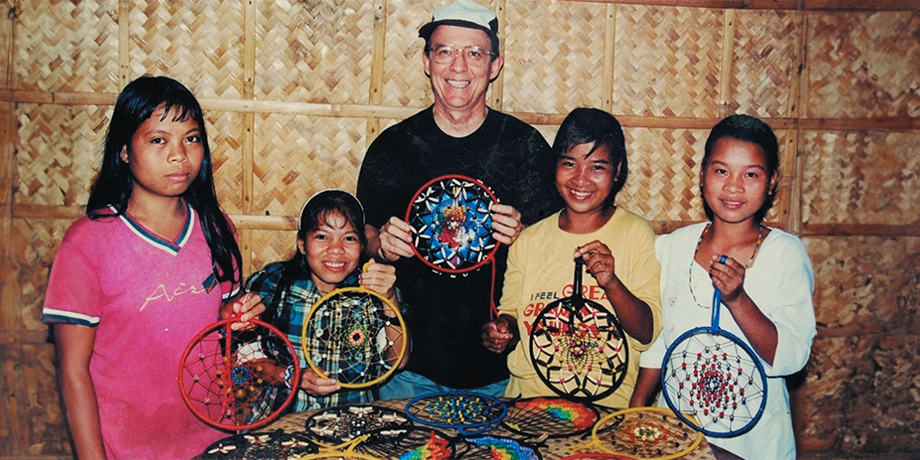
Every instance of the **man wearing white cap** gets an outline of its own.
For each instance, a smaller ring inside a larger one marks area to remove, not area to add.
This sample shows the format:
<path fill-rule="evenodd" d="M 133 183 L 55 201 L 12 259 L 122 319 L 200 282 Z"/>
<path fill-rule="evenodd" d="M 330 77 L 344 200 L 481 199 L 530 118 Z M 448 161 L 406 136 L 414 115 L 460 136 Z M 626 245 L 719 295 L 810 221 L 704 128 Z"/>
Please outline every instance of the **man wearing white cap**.
<path fill-rule="evenodd" d="M 491 301 L 499 302 L 508 246 L 513 243 L 525 225 L 533 223 L 559 210 L 563 206 L 552 181 L 555 159 L 543 136 L 528 124 L 486 106 L 488 86 L 500 73 L 504 60 L 499 53 L 498 22 L 494 12 L 470 0 L 459 0 L 436 10 L 431 21 L 420 28 L 419 36 L 425 40 L 423 67 L 430 79 L 435 104 L 381 133 L 368 149 L 358 178 L 357 195 L 365 206 L 371 250 L 377 258 L 395 263 L 412 347 L 408 366 L 380 390 L 381 399 L 402 398 L 450 390 L 471 390 L 499 396 L 504 392 L 508 375 L 505 354 L 491 353 L 482 344 L 482 327 L 490 321 Z M 414 194 L 428 181 L 446 174 L 469 176 L 489 186 L 501 203 L 492 206 L 493 236 L 501 243 L 495 258 L 495 290 L 492 298 L 493 273 L 487 268 L 457 276 L 435 273 L 413 255 L 410 226 L 402 219 Z"/>

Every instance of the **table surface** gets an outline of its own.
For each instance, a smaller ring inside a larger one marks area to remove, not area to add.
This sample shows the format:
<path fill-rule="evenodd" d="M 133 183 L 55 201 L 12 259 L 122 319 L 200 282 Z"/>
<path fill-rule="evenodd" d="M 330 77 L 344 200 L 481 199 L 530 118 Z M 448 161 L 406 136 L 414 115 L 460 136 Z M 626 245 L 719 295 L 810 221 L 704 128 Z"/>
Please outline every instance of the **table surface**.
<path fill-rule="evenodd" d="M 572 450 L 571 446 L 583 446 L 591 441 L 590 432 L 586 435 L 560 438 L 550 438 L 545 440 L 539 450 L 544 460 L 550 460 L 559 459 L 577 453 L 583 453 L 602 452 L 595 447 L 584 449 Z M 287 433 L 305 432 L 305 420 L 319 410 L 313 410 L 283 416 L 269 425 L 257 431 L 274 431 L 280 429 Z M 717 456 L 705 438 L 692 452 L 681 458 L 692 460 L 716 460 Z M 381 400 L 369 404 L 392 409 L 404 410 L 408 400 Z M 510 431 L 503 426 L 499 426 L 486 434 L 496 436 L 503 436 L 520 440 L 521 436 Z M 614 412 L 612 409 L 597 407 L 601 417 Z M 456 431 L 440 428 L 438 429 L 451 436 L 457 435 Z"/>

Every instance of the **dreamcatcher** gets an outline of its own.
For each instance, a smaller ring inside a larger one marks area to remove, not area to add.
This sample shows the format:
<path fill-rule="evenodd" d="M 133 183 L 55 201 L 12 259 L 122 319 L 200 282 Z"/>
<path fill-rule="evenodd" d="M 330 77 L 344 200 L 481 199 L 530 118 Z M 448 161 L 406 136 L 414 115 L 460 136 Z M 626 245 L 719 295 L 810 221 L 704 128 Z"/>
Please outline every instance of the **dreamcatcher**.
<path fill-rule="evenodd" d="M 192 412 L 205 423 L 219 429 L 234 431 L 250 430 L 265 425 L 282 413 L 294 397 L 299 386 L 300 366 L 293 346 L 284 334 L 269 324 L 255 319 L 248 321 L 255 327 L 251 330 L 233 331 L 230 325 L 239 321 L 238 316 L 213 323 L 193 338 L 180 358 L 178 378 L 181 396 Z"/>
<path fill-rule="evenodd" d="M 667 409 L 654 407 L 642 407 L 622 410 L 610 414 L 599 420 L 592 430 L 592 444 L 588 447 L 596 447 L 607 453 L 632 457 L 647 460 L 667 460 L 683 456 L 693 451 L 702 440 L 702 435 Z"/>
<path fill-rule="evenodd" d="M 380 429 L 369 433 L 362 441 L 354 446 L 355 451 L 365 453 L 381 459 L 420 460 L 444 460 L 454 457 L 454 441 L 444 433 L 428 428 L 407 425 L 401 427 Z"/>
<path fill-rule="evenodd" d="M 297 433 L 286 433 L 281 429 L 271 432 L 261 432 L 236 435 L 217 441 L 208 446 L 202 454 L 197 457 L 202 460 L 273 459 L 294 458 L 319 452 L 318 447 L 308 439 L 302 437 Z"/>
<path fill-rule="evenodd" d="M 386 297 L 363 287 L 348 287 L 335 290 L 325 295 L 314 304 L 303 323 L 302 342 L 304 356 L 309 366 L 319 375 L 334 379 L 344 388 L 365 388 L 383 381 L 393 373 L 406 351 L 405 324 L 399 310 Z"/>
<path fill-rule="evenodd" d="M 495 428 L 506 414 L 507 408 L 505 404 L 496 398 L 484 394 L 465 392 L 452 392 L 431 394 L 414 398 L 406 405 L 405 412 L 412 420 L 424 424 L 441 428 L 453 429 L 463 435 L 480 434 Z"/>
<path fill-rule="evenodd" d="M 711 326 L 695 328 L 681 335 L 668 349 L 661 367 L 661 381 L 666 403 L 681 419 L 706 435 L 716 437 L 733 437 L 748 431 L 757 423 L 765 408 L 767 397 L 767 378 L 761 363 L 749 346 L 734 335 L 720 328 L 720 311 L 722 292 L 716 288 L 713 298 Z M 722 255 L 719 263 L 724 263 L 727 257 Z"/>
<path fill-rule="evenodd" d="M 622 455 L 596 452 L 587 452 L 585 453 L 580 453 L 569 455 L 560 459 L 561 460 L 638 460 L 635 458 Z"/>
<path fill-rule="evenodd" d="M 498 200 L 487 187 L 477 180 L 463 176 L 452 175 L 436 178 L 427 183 L 415 194 L 407 211 L 406 220 L 412 228 L 413 248 L 420 260 L 436 271 L 455 274 L 475 270 L 490 261 L 499 244 L 492 238 L 492 221 L 489 208 Z"/>
<path fill-rule="evenodd" d="M 464 445 L 464 451 L 460 457 L 464 459 L 485 460 L 503 459 L 526 460 L 542 460 L 542 456 L 536 448 L 511 438 L 500 436 L 467 436 L 462 438 Z"/>
<path fill-rule="evenodd" d="M 501 424 L 510 431 L 524 436 L 539 438 L 545 437 L 550 438 L 573 436 L 589 431 L 598 420 L 599 416 L 598 410 L 588 404 L 559 398 L 547 398 L 540 397 L 520 400 L 509 403 L 507 413 Z"/>
<path fill-rule="evenodd" d="M 395 429 L 409 426 L 413 423 L 405 414 L 399 411 L 373 405 L 354 405 L 328 408 L 310 415 L 305 421 L 305 429 L 308 435 L 326 445 L 339 445 L 376 431 L 386 429 Z"/>
<path fill-rule="evenodd" d="M 570 296 L 550 302 L 537 316 L 532 326 L 530 340 L 530 352 L 533 365 L 542 381 L 560 396 L 580 401 L 596 401 L 613 393 L 621 384 L 626 376 L 629 350 L 625 334 L 613 313 L 598 303 L 585 298 L 582 294 L 583 259 L 577 257 L 575 264 L 573 291 Z"/>

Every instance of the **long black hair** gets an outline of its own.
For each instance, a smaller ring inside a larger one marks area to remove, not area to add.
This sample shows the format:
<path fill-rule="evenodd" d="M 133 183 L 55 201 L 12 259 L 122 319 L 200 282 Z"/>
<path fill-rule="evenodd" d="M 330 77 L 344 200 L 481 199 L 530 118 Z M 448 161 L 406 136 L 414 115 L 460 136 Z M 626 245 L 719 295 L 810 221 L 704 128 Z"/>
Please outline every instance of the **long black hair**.
<path fill-rule="evenodd" d="M 702 171 L 706 170 L 717 142 L 723 138 L 730 138 L 755 144 L 763 151 L 767 178 L 771 179 L 777 171 L 779 166 L 779 149 L 777 137 L 771 128 L 763 121 L 753 116 L 742 114 L 735 114 L 727 117 L 716 124 L 711 131 L 706 143 L 704 157 L 702 161 Z M 762 223 L 767 213 L 773 205 L 776 193 L 777 184 L 768 190 L 767 196 L 762 206 L 754 215 L 756 222 Z M 704 212 L 711 222 L 714 217 L 714 213 L 703 199 Z"/>
<path fill-rule="evenodd" d="M 170 116 L 174 122 L 181 122 L 191 119 L 198 125 L 204 154 L 198 175 L 181 196 L 198 214 L 206 241 L 210 249 L 213 269 L 218 280 L 242 284 L 242 256 L 230 225 L 219 206 L 214 185 L 211 156 L 203 113 L 198 101 L 190 90 L 176 80 L 163 76 L 142 76 L 129 83 L 118 96 L 106 135 L 101 168 L 91 187 L 86 212 L 90 219 L 124 215 L 133 189 L 134 178 L 129 165 L 120 158 L 121 151 L 125 148 L 131 149 L 131 140 L 138 129 L 158 108 L 163 110 L 163 120 Z M 115 213 L 105 212 L 110 206 L 115 209 Z"/>
<path fill-rule="evenodd" d="M 612 188 L 605 203 L 605 209 L 610 209 L 614 204 L 617 195 L 624 185 L 628 174 L 628 165 L 625 142 L 625 138 L 621 125 L 614 116 L 600 109 L 583 107 L 572 110 L 561 124 L 556 136 L 552 147 L 557 159 L 579 145 L 593 143 L 593 147 L 587 156 L 592 155 L 598 148 L 605 146 L 609 153 L 612 167 L 618 168 L 617 173 L 613 180 Z"/>

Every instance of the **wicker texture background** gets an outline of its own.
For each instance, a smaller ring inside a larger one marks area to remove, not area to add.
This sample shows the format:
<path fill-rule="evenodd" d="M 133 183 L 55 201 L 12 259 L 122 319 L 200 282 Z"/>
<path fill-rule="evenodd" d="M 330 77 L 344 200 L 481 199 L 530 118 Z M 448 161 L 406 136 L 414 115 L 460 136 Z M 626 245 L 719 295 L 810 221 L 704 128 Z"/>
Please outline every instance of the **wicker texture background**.
<path fill-rule="evenodd" d="M 825 452 L 837 458 L 912 452 L 920 438 L 920 381 L 910 369 L 920 367 L 920 235 L 916 207 L 920 200 L 920 7 L 915 0 L 884 2 L 886 11 L 853 11 L 856 0 L 820 1 L 827 9 L 784 7 L 761 1 L 709 2 L 720 6 L 745 5 L 753 9 L 684 7 L 665 0 L 617 1 L 480 0 L 499 12 L 505 68 L 490 90 L 490 105 L 529 121 L 551 142 L 565 113 L 578 106 L 608 109 L 624 123 L 631 173 L 617 202 L 652 221 L 659 233 L 704 218 L 698 187 L 699 163 L 709 127 L 728 113 L 750 113 L 764 118 L 776 128 L 782 155 L 780 191 L 768 221 L 803 237 L 815 269 L 815 304 L 820 329 L 808 368 L 791 382 L 796 430 L 802 453 Z M 0 395 L 0 458 L 69 459 L 71 447 L 57 387 L 54 349 L 40 315 L 49 269 L 65 229 L 83 212 L 116 95 L 127 82 L 143 74 L 167 74 L 189 85 L 205 106 L 219 199 L 238 227 L 247 273 L 292 255 L 297 214 L 306 199 L 326 187 L 353 191 L 366 147 L 380 131 L 430 104 L 433 97 L 421 63 L 422 43 L 416 32 L 444 0 L 282 0 L 278 1 L 0 0 L 0 245 Z"/>

